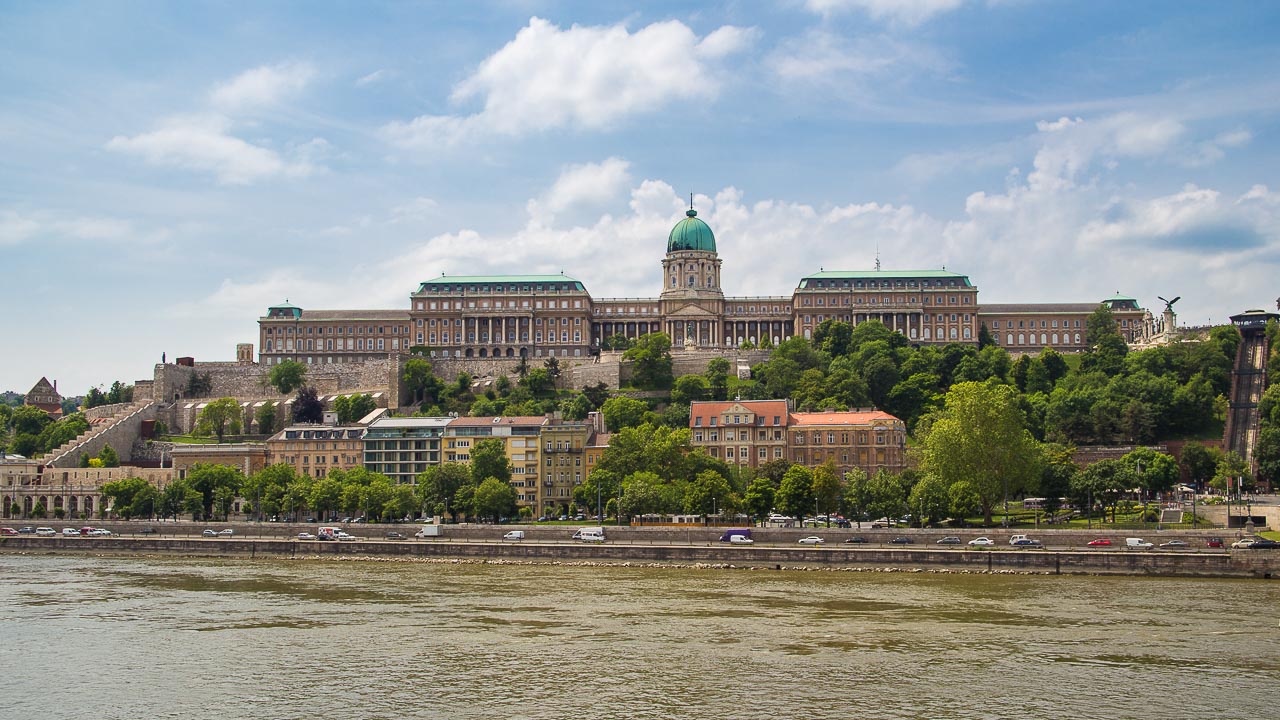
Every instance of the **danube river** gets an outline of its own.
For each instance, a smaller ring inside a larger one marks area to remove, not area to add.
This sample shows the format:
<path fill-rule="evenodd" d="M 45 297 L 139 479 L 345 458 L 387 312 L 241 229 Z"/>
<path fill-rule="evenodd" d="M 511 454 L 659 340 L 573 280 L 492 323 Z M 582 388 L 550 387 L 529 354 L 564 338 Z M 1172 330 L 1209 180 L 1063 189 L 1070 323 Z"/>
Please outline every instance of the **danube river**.
<path fill-rule="evenodd" d="M 0 555 L 0 716 L 108 720 L 119 718 L 555 718 L 1197 718 L 1274 717 L 1280 678 L 1280 583 L 1261 581 L 906 573 L 758 571 L 298 560 L 194 560 Z"/>

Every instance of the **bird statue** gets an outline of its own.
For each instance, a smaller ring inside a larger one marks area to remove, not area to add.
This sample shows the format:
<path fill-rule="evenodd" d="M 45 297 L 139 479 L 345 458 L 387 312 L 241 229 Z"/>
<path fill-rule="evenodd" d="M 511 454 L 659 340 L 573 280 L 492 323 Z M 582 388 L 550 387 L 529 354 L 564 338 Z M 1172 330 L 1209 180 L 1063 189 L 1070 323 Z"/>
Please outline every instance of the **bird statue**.
<path fill-rule="evenodd" d="M 1181 296 L 1177 296 L 1171 300 L 1168 300 L 1162 297 L 1157 296 L 1159 300 L 1163 301 L 1166 305 L 1165 310 L 1168 312 L 1172 312 L 1172 306 L 1181 299 Z"/>

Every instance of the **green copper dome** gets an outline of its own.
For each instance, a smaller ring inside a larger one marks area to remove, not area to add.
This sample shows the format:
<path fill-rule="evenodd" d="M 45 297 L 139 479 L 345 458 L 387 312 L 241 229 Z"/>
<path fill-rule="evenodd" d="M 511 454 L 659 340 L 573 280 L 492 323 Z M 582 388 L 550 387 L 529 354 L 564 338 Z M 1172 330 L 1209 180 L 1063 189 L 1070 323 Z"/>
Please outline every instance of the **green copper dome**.
<path fill-rule="evenodd" d="M 715 238 L 709 226 L 703 221 L 697 218 L 696 210 L 691 209 L 686 212 L 687 217 L 676 224 L 669 235 L 668 252 L 684 250 L 691 250 L 711 252 L 716 252 Z"/>

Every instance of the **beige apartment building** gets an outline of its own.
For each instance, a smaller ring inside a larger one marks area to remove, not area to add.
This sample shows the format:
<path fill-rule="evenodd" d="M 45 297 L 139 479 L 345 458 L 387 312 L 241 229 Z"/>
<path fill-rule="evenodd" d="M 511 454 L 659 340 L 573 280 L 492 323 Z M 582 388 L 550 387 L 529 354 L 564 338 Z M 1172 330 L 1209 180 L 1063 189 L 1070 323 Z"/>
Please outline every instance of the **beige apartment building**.
<path fill-rule="evenodd" d="M 363 466 L 365 446 L 363 438 L 365 427 L 357 425 L 339 426 L 307 423 L 289 426 L 275 434 L 266 441 L 267 465 L 288 464 L 300 475 L 321 479 L 334 470 L 345 470 Z"/>
<path fill-rule="evenodd" d="M 522 417 L 461 417 L 453 419 L 446 427 L 443 450 L 445 462 L 469 463 L 471 450 L 476 441 L 492 438 L 502 441 L 512 468 L 512 485 L 517 493 L 517 504 L 522 507 L 538 508 L 539 498 L 540 457 L 539 444 L 541 430 L 550 420 L 544 416 Z"/>
<path fill-rule="evenodd" d="M 758 467 L 769 461 L 786 459 L 789 404 L 784 400 L 762 400 L 760 401 L 695 402 L 691 404 L 690 425 L 693 446 L 703 448 L 711 456 L 731 464 Z"/>
<path fill-rule="evenodd" d="M 540 493 L 536 511 L 539 516 L 565 514 L 573 500 L 573 491 L 587 476 L 586 451 L 593 432 L 592 424 L 587 421 L 570 421 L 552 419 L 541 427 L 540 437 L 542 464 L 542 475 Z"/>
<path fill-rule="evenodd" d="M 724 296 L 722 266 L 712 229 L 691 208 L 670 232 L 662 260 L 663 285 L 657 297 L 593 298 L 582 282 L 567 275 L 443 275 L 424 281 L 410 294 L 408 307 L 398 310 L 305 310 L 288 302 L 272 307 L 259 320 L 260 363 L 271 365 L 289 359 L 315 364 L 364 361 L 422 346 L 433 357 L 492 358 L 585 357 L 598 351 L 603 340 L 619 335 L 634 339 L 649 333 L 666 332 L 675 348 L 727 349 L 766 341 L 775 344 L 794 336 L 809 337 L 823 321 L 834 318 L 855 325 L 875 318 L 916 344 L 976 343 L 984 317 L 993 335 L 1000 324 L 1002 346 L 1019 346 L 1016 324 L 1021 322 L 1027 348 L 1043 334 L 1047 345 L 1076 347 L 1074 324 L 1086 306 L 1089 313 L 1098 306 L 1086 303 L 1067 306 L 1021 305 L 980 306 L 977 287 L 967 275 L 945 270 L 880 270 L 824 270 L 802 277 L 790 296 Z M 1117 297 L 1105 302 L 1115 309 L 1131 343 L 1150 335 L 1151 315 L 1133 299 Z M 1054 320 L 1072 325 L 1060 329 L 1058 344 L 1052 342 Z M 1031 334 L 1030 321 L 1047 323 Z"/>

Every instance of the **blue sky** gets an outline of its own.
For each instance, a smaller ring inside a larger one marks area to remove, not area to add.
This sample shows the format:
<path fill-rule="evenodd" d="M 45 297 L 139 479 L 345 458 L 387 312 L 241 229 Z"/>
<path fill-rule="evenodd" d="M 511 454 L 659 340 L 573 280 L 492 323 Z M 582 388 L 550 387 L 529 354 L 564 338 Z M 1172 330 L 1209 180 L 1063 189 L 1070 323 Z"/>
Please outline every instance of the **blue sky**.
<path fill-rule="evenodd" d="M 285 298 L 305 308 L 403 308 L 419 281 L 445 273 L 567 272 L 598 297 L 655 295 L 667 232 L 695 192 L 698 211 L 716 233 L 729 294 L 788 295 L 805 272 L 872 268 L 878 248 L 885 269 L 946 269 L 971 275 L 984 302 L 1092 302 L 1120 291 L 1158 309 L 1157 295 L 1181 295 L 1180 322 L 1200 325 L 1252 307 L 1274 308 L 1280 274 L 1279 5 L 1270 3 L 1060 2 L 1029 0 L 780 0 L 776 2 L 508 2 L 226 3 L 6 3 L 0 6 L 0 262 L 7 352 L 0 354 L 0 389 L 27 390 L 44 374 L 69 395 L 116 380 L 146 378 L 162 354 L 233 360 L 235 342 L 256 342 L 256 317 Z"/>

